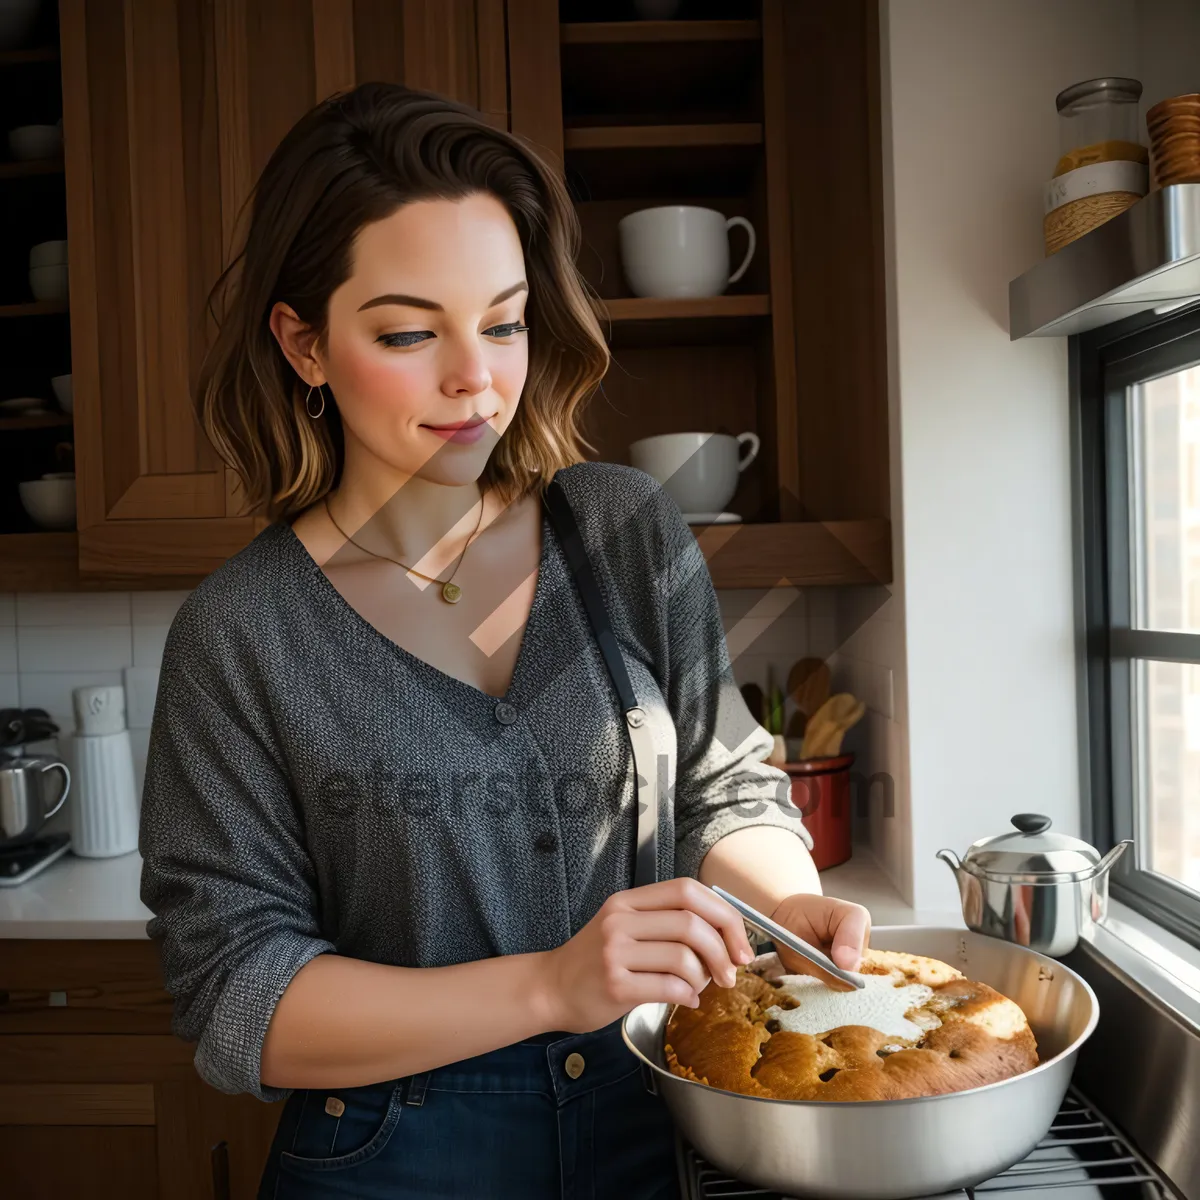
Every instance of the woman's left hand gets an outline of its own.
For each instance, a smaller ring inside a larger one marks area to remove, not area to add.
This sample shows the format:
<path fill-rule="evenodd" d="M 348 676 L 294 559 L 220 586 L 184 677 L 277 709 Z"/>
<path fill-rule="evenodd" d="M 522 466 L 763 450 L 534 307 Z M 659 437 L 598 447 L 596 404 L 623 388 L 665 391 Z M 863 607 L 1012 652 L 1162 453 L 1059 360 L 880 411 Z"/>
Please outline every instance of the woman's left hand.
<path fill-rule="evenodd" d="M 860 905 L 820 894 L 798 893 L 784 899 L 771 915 L 772 919 L 830 956 L 839 967 L 851 971 L 857 971 L 869 942 L 871 920 L 868 910 Z M 836 990 L 851 990 L 851 986 L 829 975 L 814 964 L 783 947 L 776 948 L 784 973 L 814 975 Z"/>

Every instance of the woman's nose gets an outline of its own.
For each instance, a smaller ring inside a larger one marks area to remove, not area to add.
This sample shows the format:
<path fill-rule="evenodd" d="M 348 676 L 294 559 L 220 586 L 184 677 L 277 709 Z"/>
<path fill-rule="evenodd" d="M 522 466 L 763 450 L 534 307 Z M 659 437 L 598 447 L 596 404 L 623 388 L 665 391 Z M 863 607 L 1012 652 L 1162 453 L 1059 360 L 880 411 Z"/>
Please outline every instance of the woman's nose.
<path fill-rule="evenodd" d="M 492 378 L 483 355 L 478 348 L 461 343 L 456 346 L 446 365 L 447 369 L 442 381 L 442 390 L 447 396 L 456 397 L 475 395 L 487 391 L 492 385 Z"/>

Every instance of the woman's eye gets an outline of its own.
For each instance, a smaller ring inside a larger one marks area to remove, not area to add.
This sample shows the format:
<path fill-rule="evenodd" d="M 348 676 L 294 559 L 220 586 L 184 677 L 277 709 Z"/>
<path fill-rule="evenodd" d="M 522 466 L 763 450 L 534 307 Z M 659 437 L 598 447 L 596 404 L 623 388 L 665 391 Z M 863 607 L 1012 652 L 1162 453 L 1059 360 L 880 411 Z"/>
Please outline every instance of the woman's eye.
<path fill-rule="evenodd" d="M 528 327 L 519 322 L 513 322 L 494 326 L 484 332 L 489 336 L 498 337 L 507 337 L 520 332 L 524 332 L 528 331 Z"/>
<path fill-rule="evenodd" d="M 429 337 L 434 336 L 431 331 L 408 331 L 402 332 L 383 334 L 377 340 L 389 346 L 400 347 L 409 347 L 415 345 Z"/>

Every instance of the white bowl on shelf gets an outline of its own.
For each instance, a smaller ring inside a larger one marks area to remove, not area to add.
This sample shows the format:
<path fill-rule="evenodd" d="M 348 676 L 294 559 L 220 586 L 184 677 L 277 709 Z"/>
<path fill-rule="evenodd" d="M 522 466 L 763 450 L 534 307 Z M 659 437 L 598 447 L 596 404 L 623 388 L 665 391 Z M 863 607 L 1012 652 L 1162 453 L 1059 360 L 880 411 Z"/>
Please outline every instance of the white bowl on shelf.
<path fill-rule="evenodd" d="M 31 289 L 35 298 L 40 301 L 66 301 L 69 293 L 68 268 L 66 262 L 47 266 L 31 268 L 29 272 L 29 280 Z"/>
<path fill-rule="evenodd" d="M 29 252 L 29 265 L 31 269 L 55 265 L 66 264 L 68 260 L 66 239 L 55 239 L 41 242 L 32 246 Z"/>
<path fill-rule="evenodd" d="M 27 397 L 13 397 L 0 401 L 0 415 L 11 416 L 33 415 L 49 412 L 46 400 L 40 397 L 25 396 Z"/>
<path fill-rule="evenodd" d="M 0 0 L 0 50 L 8 50 L 22 47 L 33 30 L 40 7 L 40 0 Z"/>
<path fill-rule="evenodd" d="M 56 398 L 61 409 L 67 413 L 73 413 L 73 395 L 72 374 L 68 373 L 63 375 L 52 377 L 50 381 Z"/>
<path fill-rule="evenodd" d="M 73 530 L 76 526 L 76 488 L 74 475 L 60 476 L 20 482 L 18 488 L 21 504 L 33 522 L 40 528 L 48 530 Z"/>
<path fill-rule="evenodd" d="M 13 158 L 19 161 L 29 161 L 59 157 L 63 152 L 63 134 L 61 125 L 38 125 L 18 126 L 8 132 L 8 140 L 9 148 Z"/>

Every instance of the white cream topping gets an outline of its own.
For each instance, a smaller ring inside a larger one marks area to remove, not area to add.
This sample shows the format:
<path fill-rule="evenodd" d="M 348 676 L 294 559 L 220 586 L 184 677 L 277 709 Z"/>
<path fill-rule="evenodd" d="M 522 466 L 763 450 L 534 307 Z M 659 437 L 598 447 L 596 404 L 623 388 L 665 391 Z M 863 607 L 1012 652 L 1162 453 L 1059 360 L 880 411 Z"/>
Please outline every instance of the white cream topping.
<path fill-rule="evenodd" d="M 803 975 L 785 975 L 778 982 L 779 989 L 798 1002 L 796 1007 L 787 1010 L 775 1004 L 765 1010 L 767 1016 L 779 1022 L 780 1029 L 818 1036 L 838 1027 L 855 1025 L 869 1027 L 889 1036 L 909 1041 L 918 1040 L 926 1030 L 942 1023 L 936 1018 L 922 1013 L 920 1025 L 905 1017 L 909 1011 L 926 1003 L 933 996 L 932 988 L 922 984 L 895 985 L 893 977 L 886 975 L 864 975 L 865 987 L 854 991 L 835 991 L 814 977 Z"/>

